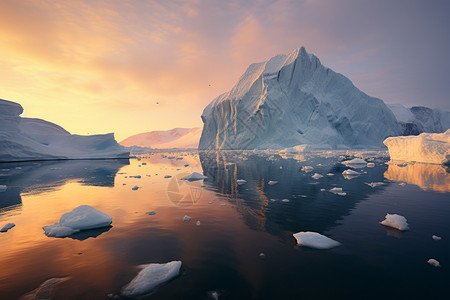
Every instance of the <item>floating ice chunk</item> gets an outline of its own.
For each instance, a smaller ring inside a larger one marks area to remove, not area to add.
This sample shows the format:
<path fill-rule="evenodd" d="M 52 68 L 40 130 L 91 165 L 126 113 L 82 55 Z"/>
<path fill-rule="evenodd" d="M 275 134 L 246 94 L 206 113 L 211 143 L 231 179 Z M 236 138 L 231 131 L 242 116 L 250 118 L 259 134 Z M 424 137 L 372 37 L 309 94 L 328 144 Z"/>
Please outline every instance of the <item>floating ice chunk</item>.
<path fill-rule="evenodd" d="M 401 182 L 400 184 L 399 182 L 399 186 L 405 186 L 407 184 L 405 182 Z"/>
<path fill-rule="evenodd" d="M 197 221 L 196 224 L 196 226 L 201 226 L 201 222 L 199 221 Z"/>
<path fill-rule="evenodd" d="M 238 185 L 242 185 L 246 183 L 247 183 L 247 181 L 243 179 L 237 179 L 237 181 L 236 181 Z"/>
<path fill-rule="evenodd" d="M 443 239 L 441 237 L 434 235 L 432 235 L 432 239 L 437 241 Z"/>
<path fill-rule="evenodd" d="M 7 223 L 1 230 L 0 228 L 0 232 L 6 232 L 17 225 L 13 224 L 15 223 Z"/>
<path fill-rule="evenodd" d="M 134 186 L 133 188 L 132 186 L 132 190 L 138 190 L 140 188 L 138 186 Z"/>
<path fill-rule="evenodd" d="M 145 162 L 143 162 L 142 165 L 147 165 L 147 163 Z"/>
<path fill-rule="evenodd" d="M 343 175 L 353 176 L 357 176 L 361 174 L 360 173 L 350 169 L 348 169 L 342 172 Z"/>
<path fill-rule="evenodd" d="M 438 261 L 435 259 L 430 259 L 426 262 L 435 267 L 440 267 L 440 265 L 439 261 Z"/>
<path fill-rule="evenodd" d="M 221 206 L 226 206 L 226 203 L 222 203 L 222 204 L 219 205 Z"/>
<path fill-rule="evenodd" d="M 169 156 L 166 158 L 171 159 L 175 159 L 175 156 Z"/>
<path fill-rule="evenodd" d="M 165 175 L 164 178 L 171 178 L 173 176 L 169 175 Z"/>
<path fill-rule="evenodd" d="M 304 166 L 301 168 L 301 172 L 302 171 L 307 173 L 313 171 L 314 168 L 311 166 Z"/>
<path fill-rule="evenodd" d="M 194 172 L 189 175 L 181 179 L 184 180 L 193 181 L 200 180 L 208 178 L 207 177 L 197 172 Z"/>
<path fill-rule="evenodd" d="M 274 185 L 278 183 L 278 181 L 269 181 L 268 184 L 270 185 Z"/>
<path fill-rule="evenodd" d="M 385 185 L 385 183 L 383 182 L 370 182 L 372 183 L 368 183 L 366 184 L 373 188 L 383 185 Z"/>
<path fill-rule="evenodd" d="M 323 176 L 323 175 L 316 173 L 312 176 L 312 178 L 317 180 L 318 179 L 322 178 Z"/>
<path fill-rule="evenodd" d="M 290 202 L 290 200 L 288 199 L 282 199 L 281 201 L 285 203 Z"/>
<path fill-rule="evenodd" d="M 140 266 L 142 269 L 134 279 L 122 289 L 121 294 L 128 297 L 134 297 L 144 295 L 150 293 L 153 289 L 162 284 L 170 280 L 179 275 L 180 269 L 182 264 L 181 261 L 172 261 L 164 264 L 160 264 L 154 263 Z"/>
<path fill-rule="evenodd" d="M 71 278 L 69 277 L 62 277 L 60 278 L 53 278 L 49 279 L 42 283 L 39 287 L 32 291 L 21 297 L 20 300 L 28 300 L 49 299 L 53 299 L 55 295 L 55 290 L 57 286 L 69 280 Z"/>
<path fill-rule="evenodd" d="M 82 205 L 62 215 L 59 222 L 52 225 L 46 226 L 43 227 L 46 235 L 50 237 L 65 237 L 82 230 L 86 230 L 105 227 L 109 226 L 112 222 L 112 217 L 88 205 Z"/>
<path fill-rule="evenodd" d="M 191 219 L 192 218 L 187 215 L 185 215 L 183 219 L 183 221 L 190 221 Z"/>
<path fill-rule="evenodd" d="M 185 164 L 184 167 L 188 167 L 189 165 L 190 164 Z"/>
<path fill-rule="evenodd" d="M 313 248 L 318 249 L 328 249 L 339 246 L 342 244 L 332 239 L 320 234 L 316 232 L 299 232 L 294 234 L 293 235 L 299 245 Z"/>
<path fill-rule="evenodd" d="M 342 193 L 337 193 L 337 195 L 342 196 L 346 196 L 346 193 L 344 192 L 340 192 Z"/>
<path fill-rule="evenodd" d="M 321 188 L 320 191 L 325 191 L 327 189 Z"/>
<path fill-rule="evenodd" d="M 404 231 L 409 229 L 409 226 L 405 217 L 402 216 L 397 214 L 388 214 L 390 213 L 386 214 L 385 218 L 386 219 L 381 222 L 379 222 L 383 225 L 397 229 L 401 231 Z"/>
<path fill-rule="evenodd" d="M 363 165 L 367 165 L 367 163 L 364 159 L 358 158 L 354 158 L 354 159 L 347 161 L 340 162 L 343 164 L 350 167 L 359 167 Z"/>
<path fill-rule="evenodd" d="M 370 162 L 369 164 L 368 162 L 366 166 L 370 168 L 376 167 L 375 166 L 375 164 Z"/>
<path fill-rule="evenodd" d="M 344 193 L 342 189 L 342 188 L 335 187 L 329 190 L 329 191 L 335 194 Z"/>
<path fill-rule="evenodd" d="M 146 212 L 146 214 L 150 215 L 154 215 L 157 213 L 154 211 L 148 211 L 150 212 Z"/>
<path fill-rule="evenodd" d="M 5 185 L 0 185 L 0 192 L 5 192 L 7 190 L 7 186 Z"/>
<path fill-rule="evenodd" d="M 140 179 L 141 177 L 141 175 L 137 175 L 133 176 L 132 175 L 128 176 L 131 178 L 135 178 Z"/>
<path fill-rule="evenodd" d="M 330 176 L 334 176 L 336 174 L 332 173 L 328 173 L 325 175 Z"/>
<path fill-rule="evenodd" d="M 260 258 L 265 258 L 266 254 L 265 256 L 265 253 L 261 252 L 259 255 Z"/>

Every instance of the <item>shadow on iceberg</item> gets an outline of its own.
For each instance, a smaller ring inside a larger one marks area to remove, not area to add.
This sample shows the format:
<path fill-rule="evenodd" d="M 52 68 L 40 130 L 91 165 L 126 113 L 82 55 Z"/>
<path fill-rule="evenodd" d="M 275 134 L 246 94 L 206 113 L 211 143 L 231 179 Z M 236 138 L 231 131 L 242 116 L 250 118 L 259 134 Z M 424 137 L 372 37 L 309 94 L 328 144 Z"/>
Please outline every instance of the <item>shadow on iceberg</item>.
<path fill-rule="evenodd" d="M 262 153 L 258 154 L 251 151 L 199 152 L 204 173 L 208 178 L 204 180 L 205 188 L 214 191 L 228 199 L 243 217 L 248 226 L 254 229 L 266 231 L 276 234 L 304 230 L 320 232 L 324 232 L 337 225 L 343 217 L 349 215 L 352 209 L 362 200 L 367 199 L 369 195 L 382 191 L 389 183 L 375 188 L 369 187 L 368 182 L 382 182 L 384 173 L 387 166 L 378 162 L 374 168 L 363 167 L 367 173 L 363 172 L 358 176 L 349 181 L 343 177 L 342 171 L 348 169 L 338 162 L 338 157 L 311 154 L 301 162 L 291 159 L 284 159 L 278 155 L 266 155 Z M 329 192 L 334 187 L 341 187 L 347 195 L 343 196 Z M 309 173 L 301 171 L 302 166 L 312 166 L 315 170 Z M 317 180 L 311 176 L 316 172 L 324 176 Z M 239 178 L 248 181 L 241 185 L 236 184 Z M 268 181 L 278 181 L 273 185 L 269 185 Z"/>
<path fill-rule="evenodd" d="M 66 237 L 76 240 L 83 241 L 90 238 L 96 238 L 102 234 L 109 231 L 113 226 L 106 226 L 108 227 L 96 228 L 98 229 L 85 230 L 78 232 L 68 236 Z"/>

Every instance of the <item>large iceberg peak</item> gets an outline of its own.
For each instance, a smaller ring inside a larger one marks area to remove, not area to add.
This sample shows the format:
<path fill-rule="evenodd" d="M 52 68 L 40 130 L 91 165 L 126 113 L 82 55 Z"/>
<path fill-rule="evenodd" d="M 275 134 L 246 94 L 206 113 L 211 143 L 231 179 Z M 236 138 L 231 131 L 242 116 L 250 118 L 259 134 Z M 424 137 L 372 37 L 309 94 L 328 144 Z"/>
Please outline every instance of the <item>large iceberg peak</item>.
<path fill-rule="evenodd" d="M 23 109 L 21 105 L 17 103 L 11 101 L 0 99 L 0 115 L 7 116 L 18 116 L 23 113 Z"/>

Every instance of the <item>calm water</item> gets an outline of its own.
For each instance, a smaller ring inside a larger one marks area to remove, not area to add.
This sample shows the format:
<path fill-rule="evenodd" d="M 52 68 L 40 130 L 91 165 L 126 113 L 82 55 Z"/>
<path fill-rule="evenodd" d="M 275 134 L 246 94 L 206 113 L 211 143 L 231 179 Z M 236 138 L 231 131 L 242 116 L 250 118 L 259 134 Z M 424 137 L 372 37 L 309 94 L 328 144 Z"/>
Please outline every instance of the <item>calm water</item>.
<path fill-rule="evenodd" d="M 323 153 L 319 155 L 297 156 L 262 154 L 245 152 L 195 153 L 163 153 L 176 158 L 163 157 L 159 152 L 140 159 L 119 160 L 0 163 L 0 183 L 8 186 L 7 192 L 0 193 L 0 226 L 12 221 L 17 226 L 0 236 L 0 299 L 17 299 L 39 287 L 45 280 L 56 277 L 68 277 L 66 281 L 48 292 L 56 299 L 107 299 L 119 295 L 122 287 L 136 276 L 139 265 L 182 260 L 182 274 L 143 299 L 213 299 L 216 294 L 221 299 L 448 299 L 450 295 L 450 172 L 441 166 L 420 164 L 408 165 L 387 164 L 385 153 L 365 153 L 376 166 L 355 169 L 362 175 L 348 180 L 341 173 L 348 168 L 338 162 L 353 157 L 342 153 Z M 60 216 L 82 204 L 88 204 L 112 216 L 113 227 L 81 233 L 63 239 L 45 237 L 42 227 L 57 222 Z M 329 250 L 317 250 L 298 247 L 292 234 L 300 231 L 316 231 L 341 242 L 342 246 Z M 378 224 L 388 212 L 406 216 L 411 229 L 403 233 Z M 209 176 L 205 181 L 187 182 L 179 179 L 195 171 Z M 342 187 L 347 196 L 340 196 L 327 191 L 334 187 Z M 439 269 L 426 262 L 431 257 L 442 263 Z M 300 170 L 302 166 L 312 166 L 315 170 L 307 174 Z M 385 182 L 382 186 L 371 188 L 369 182 Z M 316 172 L 325 176 L 317 180 L 310 177 Z M 236 179 L 247 179 L 247 184 L 237 185 Z M 183 222 L 184 214 L 192 217 L 191 222 Z M 442 236 L 442 241 L 432 240 L 432 235 Z M 137 192 L 131 189 L 135 184 L 141 188 Z M 268 180 L 279 181 L 274 185 L 268 185 Z M 155 211 L 157 215 L 146 215 L 147 211 Z M 201 220 L 201 226 L 194 225 L 197 220 Z"/>

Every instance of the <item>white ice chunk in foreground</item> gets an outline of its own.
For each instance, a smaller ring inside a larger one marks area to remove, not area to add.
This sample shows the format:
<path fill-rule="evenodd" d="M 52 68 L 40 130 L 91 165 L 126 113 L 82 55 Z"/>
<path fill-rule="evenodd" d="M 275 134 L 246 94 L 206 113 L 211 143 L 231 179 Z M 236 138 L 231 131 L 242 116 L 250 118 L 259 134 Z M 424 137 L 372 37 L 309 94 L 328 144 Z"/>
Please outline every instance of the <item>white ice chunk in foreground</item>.
<path fill-rule="evenodd" d="M 193 181 L 200 180 L 208 178 L 207 177 L 197 172 L 194 172 L 189 175 L 181 179 L 184 180 Z"/>
<path fill-rule="evenodd" d="M 179 275 L 180 270 L 182 263 L 181 261 L 172 261 L 164 264 L 160 264 L 154 263 L 141 266 L 143 268 L 134 279 L 122 289 L 121 294 L 128 297 L 134 297 L 144 295 L 150 293 L 153 289 L 162 284 L 170 280 Z"/>
<path fill-rule="evenodd" d="M 320 234 L 316 232 L 299 232 L 294 234 L 293 235 L 299 245 L 313 248 L 318 249 L 328 249 L 339 246 L 342 244 L 332 239 Z"/>
<path fill-rule="evenodd" d="M 7 223 L 1 230 L 0 228 L 0 232 L 6 232 L 12 228 L 16 226 L 15 225 L 14 223 Z"/>
<path fill-rule="evenodd" d="M 317 180 L 318 179 L 322 178 L 323 176 L 323 175 L 316 173 L 312 176 L 312 178 Z"/>
<path fill-rule="evenodd" d="M 274 185 L 278 183 L 278 181 L 269 181 L 268 184 L 270 185 Z"/>
<path fill-rule="evenodd" d="M 435 267 L 440 267 L 440 265 L 439 261 L 438 261 L 435 259 L 430 259 L 426 262 L 429 263 L 431 265 L 433 265 Z"/>
<path fill-rule="evenodd" d="M 397 214 L 391 214 L 387 213 L 385 217 L 385 221 L 384 219 L 380 224 L 397 229 L 403 231 L 408 230 L 409 228 L 409 226 L 405 217 L 402 216 Z"/>
<path fill-rule="evenodd" d="M 408 161 L 436 164 L 442 164 L 450 161 L 450 128 L 444 133 L 423 133 L 417 136 L 407 136 L 389 137 L 382 142 L 387 146 L 391 160 Z"/>
<path fill-rule="evenodd" d="M 242 185 L 246 183 L 247 183 L 247 181 L 243 179 L 237 179 L 237 181 L 236 181 L 238 185 Z"/>
<path fill-rule="evenodd" d="M 7 190 L 7 186 L 5 185 L 0 185 L 0 192 L 3 192 Z"/>
<path fill-rule="evenodd" d="M 432 239 L 437 241 L 443 239 L 441 237 L 434 235 L 432 235 Z"/>
<path fill-rule="evenodd" d="M 52 225 L 46 226 L 43 227 L 46 235 L 50 237 L 65 237 L 82 230 L 86 230 L 105 227 L 109 226 L 112 222 L 112 217 L 88 205 L 82 205 L 62 215 L 59 222 Z"/>
<path fill-rule="evenodd" d="M 350 167 L 359 167 L 367 164 L 367 163 L 364 159 L 358 158 L 354 158 L 354 159 L 347 161 L 340 162 L 343 164 Z"/>

